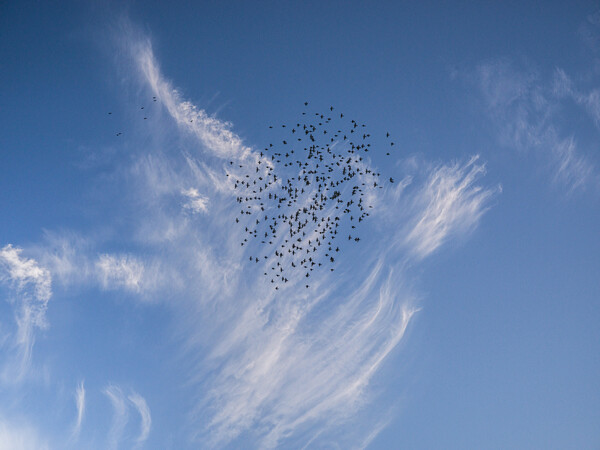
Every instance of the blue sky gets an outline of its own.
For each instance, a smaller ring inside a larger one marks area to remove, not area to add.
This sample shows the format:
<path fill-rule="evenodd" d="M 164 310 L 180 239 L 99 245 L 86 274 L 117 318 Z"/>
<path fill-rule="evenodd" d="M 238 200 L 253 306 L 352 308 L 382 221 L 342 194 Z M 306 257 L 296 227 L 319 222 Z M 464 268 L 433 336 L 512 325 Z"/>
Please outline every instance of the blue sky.
<path fill-rule="evenodd" d="M 162 2 L 16 3 L 0 5 L 0 310 L 0 449 L 391 448 L 598 448 L 600 444 L 600 233 L 600 13 L 595 2 L 517 2 L 482 5 L 466 2 L 195 2 L 167 5 Z M 248 258 L 253 249 L 238 246 L 244 232 L 233 220 L 239 214 L 235 191 L 227 179 L 228 162 L 253 163 L 270 140 L 269 125 L 295 122 L 307 102 L 312 113 L 333 107 L 368 127 L 374 147 L 362 164 L 397 182 L 367 193 L 374 207 L 363 228 L 361 244 L 344 248 L 331 273 L 315 272 L 310 289 L 294 274 L 283 291 L 275 291 Z M 386 131 L 396 143 L 391 156 L 386 157 Z"/>

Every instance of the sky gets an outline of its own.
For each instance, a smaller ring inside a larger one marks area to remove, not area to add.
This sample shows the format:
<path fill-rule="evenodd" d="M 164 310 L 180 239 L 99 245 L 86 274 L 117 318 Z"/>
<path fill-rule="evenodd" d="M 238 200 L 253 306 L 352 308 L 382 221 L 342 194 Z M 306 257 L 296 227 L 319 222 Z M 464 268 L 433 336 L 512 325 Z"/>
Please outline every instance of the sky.
<path fill-rule="evenodd" d="M 199 448 L 448 449 L 595 449 L 600 448 L 600 31 L 598 2 L 454 2 L 108 2 L 19 2 L 0 4 L 0 436 L 0 449 L 195 449 Z M 271 141 L 270 126 L 296 122 L 303 111 L 326 112 L 332 107 L 367 127 L 374 143 L 362 166 L 396 181 L 368 194 L 374 209 L 361 230 L 362 242 L 343 248 L 332 272 L 314 271 L 309 289 L 295 273 L 283 289 L 275 291 L 262 274 L 263 265 L 247 261 L 255 247 L 243 247 L 236 192 L 227 176 L 229 161 L 249 164 Z M 386 157 L 388 131 L 396 146 Z"/>

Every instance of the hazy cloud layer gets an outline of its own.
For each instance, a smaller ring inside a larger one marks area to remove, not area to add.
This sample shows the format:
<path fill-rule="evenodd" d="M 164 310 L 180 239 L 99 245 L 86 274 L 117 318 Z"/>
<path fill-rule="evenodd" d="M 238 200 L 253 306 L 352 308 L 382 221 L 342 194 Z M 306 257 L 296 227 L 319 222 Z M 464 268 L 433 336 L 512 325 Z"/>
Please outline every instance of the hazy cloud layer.
<path fill-rule="evenodd" d="M 525 64 L 519 64 L 509 58 L 499 58 L 482 63 L 477 67 L 475 79 L 479 88 L 484 107 L 494 126 L 501 144 L 523 152 L 534 151 L 553 173 L 552 177 L 559 186 L 569 192 L 585 189 L 597 190 L 600 186 L 596 159 L 588 156 L 587 148 L 594 144 L 585 141 L 582 149 L 577 137 L 581 132 L 574 128 L 565 128 L 563 117 L 574 109 L 580 114 L 587 115 L 597 129 L 600 129 L 600 97 L 598 89 L 585 90 L 576 86 L 576 84 L 562 68 L 556 68 L 551 76 L 541 74 L 539 70 Z"/>
<path fill-rule="evenodd" d="M 50 448 L 47 442 L 39 436 L 37 430 L 28 424 L 17 423 L 3 420 L 0 416 L 0 450 L 47 450 Z"/>

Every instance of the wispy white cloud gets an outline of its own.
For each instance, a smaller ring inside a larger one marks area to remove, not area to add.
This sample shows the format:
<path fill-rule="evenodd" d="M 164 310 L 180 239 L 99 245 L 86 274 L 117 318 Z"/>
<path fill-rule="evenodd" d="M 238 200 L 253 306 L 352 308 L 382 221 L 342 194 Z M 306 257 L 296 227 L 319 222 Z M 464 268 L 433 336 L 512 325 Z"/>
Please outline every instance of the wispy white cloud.
<path fill-rule="evenodd" d="M 128 398 L 132 404 L 133 404 L 140 416 L 140 431 L 138 436 L 136 439 L 136 443 L 139 445 L 146 441 L 149 435 L 151 427 L 151 416 L 149 407 L 147 405 L 146 400 L 142 396 L 134 392 L 128 396 Z"/>
<path fill-rule="evenodd" d="M 309 426 L 319 426 L 326 422 L 330 428 L 344 422 L 367 401 L 367 386 L 381 364 L 401 339 L 416 309 L 412 306 L 413 300 L 401 286 L 397 277 L 383 269 L 383 261 L 379 261 L 362 284 L 346 296 L 342 293 L 334 298 L 296 298 L 291 291 L 285 307 L 277 304 L 265 305 L 262 311 L 256 311 L 257 304 L 250 304 L 235 324 L 225 330 L 226 339 L 206 363 L 223 367 L 210 384 L 207 406 L 216 412 L 205 430 L 214 444 L 230 441 L 247 429 L 257 427 L 263 433 L 260 439 L 260 447 L 275 447 L 283 439 Z M 325 303 L 333 310 L 322 317 L 320 309 Z"/>
<path fill-rule="evenodd" d="M 17 361 L 7 364 L 4 369 L 3 378 L 8 381 L 19 381 L 26 373 L 30 365 L 32 350 L 35 340 L 35 328 L 41 329 L 47 327 L 46 316 L 47 306 L 52 294 L 51 286 L 52 282 L 51 276 L 48 270 L 38 265 L 37 261 L 22 256 L 22 249 L 16 248 L 9 244 L 0 250 L 0 281 L 8 284 L 15 291 L 15 296 L 11 300 L 14 306 L 17 331 L 13 341 L 18 353 Z"/>
<path fill-rule="evenodd" d="M 580 94 L 578 99 L 580 103 L 584 105 L 589 114 L 595 123 L 596 127 L 600 129 L 600 89 L 594 89 L 589 92 L 584 94 Z"/>
<path fill-rule="evenodd" d="M 46 232 L 44 242 L 33 250 L 39 260 L 50 272 L 54 281 L 58 284 L 65 286 L 71 286 L 80 284 L 87 280 L 92 276 L 93 268 L 88 260 L 88 255 L 91 250 L 90 245 L 89 238 L 85 238 L 78 234 L 71 232 Z"/>
<path fill-rule="evenodd" d="M 160 258 L 152 255 L 135 255 L 131 252 L 109 253 L 99 250 L 111 243 L 111 236 L 92 236 L 84 237 L 74 232 L 61 231 L 63 232 L 47 232 L 43 243 L 30 249 L 51 275 L 56 285 L 66 289 L 86 288 L 93 287 L 108 291 L 124 291 L 131 294 L 135 294 L 137 299 L 148 300 L 150 296 L 168 287 L 172 289 L 181 283 L 173 267 L 162 267 Z M 137 223 L 136 233 L 141 237 L 133 235 L 128 238 L 132 241 L 141 240 L 145 243 L 160 243 L 171 240 L 182 234 L 186 227 L 185 221 L 170 220 L 165 216 L 164 229 L 161 222 L 154 218 L 151 224 L 145 221 Z"/>
<path fill-rule="evenodd" d="M 145 268 L 143 263 L 131 255 L 117 255 L 101 254 L 96 262 L 96 266 L 102 286 L 106 289 L 124 288 L 134 292 L 140 292 Z"/>
<path fill-rule="evenodd" d="M 366 436 L 362 442 L 358 447 L 358 448 L 362 450 L 368 448 L 370 445 L 385 428 L 389 425 L 392 417 L 388 414 L 384 419 L 377 422 L 371 429 L 370 433 Z"/>
<path fill-rule="evenodd" d="M 574 138 L 570 137 L 559 142 L 553 147 L 553 153 L 555 165 L 555 180 L 568 187 L 571 192 L 581 187 L 595 177 L 594 170 L 585 157 L 576 152 L 576 146 Z"/>
<path fill-rule="evenodd" d="M 107 447 L 111 449 L 116 449 L 124 439 L 124 435 L 125 429 L 129 421 L 129 410 L 132 405 L 140 416 L 140 427 L 138 436 L 134 439 L 134 447 L 139 447 L 147 440 L 151 429 L 151 417 L 150 410 L 144 397 L 133 391 L 126 397 L 122 390 L 119 386 L 111 384 L 104 389 L 104 394 L 108 397 L 113 408 L 113 420 L 108 435 Z"/>
<path fill-rule="evenodd" d="M 45 306 L 51 295 L 51 277 L 48 271 L 44 268 L 39 266 L 35 260 L 26 258 L 21 256 L 22 249 L 13 247 L 9 244 L 0 250 L 0 266 L 3 270 L 0 273 L 1 280 L 10 282 L 18 291 L 24 292 L 29 285 L 33 287 L 33 296 Z M 35 317 L 40 325 L 44 322 L 43 314 L 40 314 Z M 44 311 L 44 309 L 40 309 L 40 313 Z"/>
<path fill-rule="evenodd" d="M 86 394 L 83 380 L 77 386 L 75 393 L 75 401 L 77 414 L 73 430 L 71 435 L 72 439 L 77 439 L 80 433 L 83 419 L 85 412 L 85 402 Z"/>
<path fill-rule="evenodd" d="M 475 184 L 477 180 L 485 173 L 485 165 L 477 163 L 479 156 L 475 156 L 463 165 L 457 163 L 450 165 L 442 165 L 432 170 L 423 188 L 415 195 L 414 202 L 417 211 L 408 231 L 404 236 L 405 242 L 413 254 L 419 258 L 426 257 L 443 244 L 447 239 L 459 235 L 464 235 L 475 227 L 489 207 L 489 199 L 497 190 L 485 189 Z"/>
<path fill-rule="evenodd" d="M 109 399 L 113 408 L 113 419 L 107 438 L 107 448 L 112 449 L 117 449 L 122 438 L 124 430 L 129 418 L 128 409 L 125 397 L 119 387 L 114 385 L 110 385 L 104 389 L 104 393 Z"/>
<path fill-rule="evenodd" d="M 551 92 L 559 99 L 569 99 L 573 101 L 584 109 L 595 124 L 596 128 L 600 129 L 600 89 L 594 88 L 589 90 L 576 86 L 576 84 L 567 74 L 563 68 L 556 68 L 552 82 L 552 87 Z"/>
<path fill-rule="evenodd" d="M 563 69 L 559 68 L 556 68 L 553 78 L 551 87 L 553 95 L 560 99 L 572 96 L 574 91 L 574 86 L 572 81 Z"/>
<path fill-rule="evenodd" d="M 583 92 L 562 68 L 556 68 L 551 78 L 545 82 L 538 70 L 526 65 L 518 66 L 515 62 L 503 57 L 480 64 L 476 71 L 476 78 L 486 110 L 494 125 L 502 144 L 524 152 L 535 151 L 554 171 L 553 180 L 569 192 L 590 188 L 597 189 L 600 185 L 596 165 L 591 157 L 578 147 L 576 136 L 579 130 L 565 128 L 562 118 L 569 104 L 575 105 L 587 113 L 597 128 L 600 128 L 600 89 Z"/>
<path fill-rule="evenodd" d="M 130 36 L 133 32 L 129 26 L 127 33 L 130 37 L 124 42 L 134 58 L 143 79 L 179 126 L 195 135 L 207 150 L 209 150 L 218 156 L 227 158 L 232 157 L 243 158 L 250 157 L 253 153 L 251 148 L 243 144 L 242 140 L 231 130 L 231 124 L 209 116 L 204 110 L 199 109 L 190 102 L 182 99 L 180 94 L 161 74 L 159 65 L 155 58 L 149 39 Z"/>
<path fill-rule="evenodd" d="M 539 80 L 539 75 L 535 69 L 528 67 L 519 70 L 515 68 L 513 62 L 505 58 L 500 58 L 480 64 L 477 68 L 477 82 L 488 113 L 494 122 L 499 134 L 500 140 L 504 145 L 517 148 L 524 151 L 538 146 L 543 143 L 545 130 L 554 105 L 549 102 Z"/>
<path fill-rule="evenodd" d="M 183 207 L 190 210 L 194 213 L 204 212 L 204 213 L 208 211 L 208 199 L 200 194 L 197 189 L 193 188 L 181 190 L 182 195 L 183 195 L 187 198 L 187 202 L 183 203 Z"/>

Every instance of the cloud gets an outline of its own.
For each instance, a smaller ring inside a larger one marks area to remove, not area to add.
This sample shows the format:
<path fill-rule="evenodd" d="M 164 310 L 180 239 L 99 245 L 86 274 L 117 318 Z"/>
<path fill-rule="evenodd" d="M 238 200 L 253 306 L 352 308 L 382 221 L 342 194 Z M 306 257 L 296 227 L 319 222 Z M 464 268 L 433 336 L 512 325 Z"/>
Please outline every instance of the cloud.
<path fill-rule="evenodd" d="M 366 447 L 391 419 L 392 410 L 377 411 L 372 405 L 377 393 L 372 389 L 385 363 L 394 357 L 418 310 L 418 297 L 407 280 L 406 261 L 422 260 L 449 240 L 465 235 L 477 226 L 495 190 L 478 185 L 486 170 L 476 157 L 465 163 L 440 164 L 422 173 L 403 174 L 395 186 L 380 190 L 364 187 L 376 219 L 367 230 L 369 245 L 355 247 L 352 260 L 338 260 L 336 276 L 328 272 L 313 273 L 308 290 L 302 274 L 289 274 L 289 284 L 277 294 L 260 274 L 267 264 L 244 265 L 256 247 L 238 245 L 244 230 L 233 223 L 238 214 L 234 190 L 226 175 L 236 175 L 236 162 L 272 167 L 272 163 L 232 131 L 232 124 L 214 117 L 188 101 L 163 77 L 148 39 L 128 28 L 121 37 L 144 89 L 156 97 L 160 125 L 147 132 L 149 144 L 128 154 L 128 163 L 121 164 L 109 180 L 120 185 L 112 206 L 125 210 L 124 217 L 100 223 L 86 234 L 73 231 L 48 235 L 45 244 L 37 249 L 38 261 L 21 257 L 21 250 L 6 246 L 0 254 L 0 279 L 10 285 L 18 295 L 15 305 L 28 305 L 33 313 L 19 315 L 28 330 L 43 326 L 53 279 L 66 288 L 82 286 L 107 292 L 123 291 L 135 298 L 158 300 L 168 297 L 173 319 L 173 337 L 186 368 L 175 367 L 173 377 L 186 389 L 195 408 L 188 412 L 189 433 L 200 447 L 220 447 L 226 445 L 263 448 L 283 446 L 321 445 L 329 439 L 344 443 L 343 426 L 354 424 L 353 443 L 360 442 Z M 112 406 L 112 421 L 106 435 L 106 448 L 119 448 L 127 438 L 130 410 L 134 407 L 140 417 L 139 429 L 131 440 L 139 447 L 150 438 L 152 422 L 149 406 L 140 394 L 109 383 L 103 391 Z M 82 380 L 75 391 L 77 413 L 72 436 L 79 436 L 86 413 L 86 391 Z M 374 419 L 375 429 L 354 420 L 359 411 L 367 411 Z M 505 86 L 502 91 L 514 92 L 518 99 L 520 87 Z M 504 104 L 501 92 L 494 94 L 496 105 Z M 362 168 L 376 170 L 365 157 Z M 153 144 L 167 140 L 167 149 Z M 29 332 L 27 341 L 33 346 L 33 334 Z"/>
<path fill-rule="evenodd" d="M 113 419 L 107 438 L 107 448 L 112 449 L 117 449 L 122 438 L 125 427 L 128 421 L 128 408 L 122 391 L 118 386 L 110 385 L 104 390 L 104 394 L 109 398 L 113 408 Z"/>
<path fill-rule="evenodd" d="M 576 152 L 576 146 L 574 138 L 570 137 L 559 142 L 552 148 L 556 168 L 555 171 L 555 180 L 569 187 L 569 191 L 571 192 L 581 187 L 587 182 L 595 177 L 594 170 L 587 159 Z"/>
<path fill-rule="evenodd" d="M 76 420 L 73 429 L 72 434 L 72 438 L 75 439 L 79 436 L 83 419 L 85 412 L 85 395 L 86 395 L 83 380 L 78 385 L 76 389 L 75 396 L 75 400 L 77 412 Z"/>
<path fill-rule="evenodd" d="M 127 397 L 134 406 L 138 412 L 140 416 L 141 421 L 140 426 L 140 433 L 136 439 L 136 443 L 140 444 L 146 441 L 150 432 L 151 426 L 151 418 L 150 411 L 144 398 L 136 393 L 134 392 Z"/>
<path fill-rule="evenodd" d="M 528 67 L 519 70 L 515 68 L 513 62 L 505 58 L 500 58 L 480 64 L 477 68 L 476 73 L 477 82 L 488 114 L 495 124 L 502 144 L 521 150 L 527 150 L 543 144 L 546 127 L 554 106 L 549 102 L 547 95 L 539 80 L 539 76 L 536 70 Z"/>
<path fill-rule="evenodd" d="M 191 133 L 198 138 L 204 147 L 216 155 L 223 158 L 235 157 L 239 158 L 256 157 L 250 147 L 244 145 L 242 141 L 231 129 L 231 124 L 209 116 L 190 102 L 182 99 L 178 91 L 173 88 L 170 82 L 164 79 L 154 55 L 150 41 L 146 38 L 131 40 L 131 27 L 127 32 L 130 36 L 124 41 L 135 61 L 144 83 L 147 84 L 171 116 L 181 128 Z"/>
<path fill-rule="evenodd" d="M 323 293 L 331 278 L 313 279 L 314 289 L 308 294 L 299 289 L 304 281 L 291 278 L 285 305 L 275 301 L 272 289 L 260 280 L 244 281 L 242 259 L 245 250 L 238 247 L 221 247 L 220 243 L 235 242 L 238 231 L 232 224 L 237 210 L 223 209 L 211 215 L 215 222 L 203 221 L 204 234 L 200 229 L 188 230 L 181 248 L 174 241 L 179 257 L 185 259 L 189 251 L 194 253 L 190 276 L 195 279 L 200 273 L 200 309 L 206 308 L 210 315 L 190 329 L 189 348 L 206 339 L 219 342 L 210 354 L 198 361 L 198 372 L 190 376 L 198 382 L 198 409 L 213 411 L 204 430 L 196 428 L 197 439 L 215 445 L 223 445 L 251 429 L 261 430 L 257 438 L 260 446 L 271 447 L 308 425 L 314 426 L 325 420 L 333 426 L 344 421 L 366 401 L 366 388 L 382 362 L 401 339 L 415 310 L 410 293 L 396 291 L 398 278 L 383 268 L 383 262 L 374 263 L 371 274 L 357 290 L 333 301 Z M 195 137 L 199 146 L 218 158 L 238 158 L 255 161 L 261 157 L 230 130 L 230 125 L 213 118 L 184 100 L 163 78 L 148 43 L 131 45 L 137 65 L 152 93 L 159 98 L 176 124 L 185 132 Z M 212 204 L 233 204 L 233 191 L 222 183 L 224 167 L 219 168 L 219 159 L 212 163 L 201 162 L 190 149 L 183 154 L 195 177 L 205 185 L 207 197 L 222 195 L 224 201 Z M 196 189 L 184 188 L 181 192 L 192 200 L 201 196 Z M 212 376 L 196 378 L 208 367 L 220 367 Z M 321 307 L 333 310 L 323 317 L 314 312 Z M 220 313 L 211 305 L 218 301 Z M 184 314 L 194 318 L 193 309 Z M 171 185 L 181 184 L 171 179 Z"/>
<path fill-rule="evenodd" d="M 190 210 L 194 213 L 204 212 L 205 214 L 208 210 L 208 198 L 203 196 L 199 194 L 198 190 L 194 188 L 192 188 L 185 190 L 185 189 L 181 191 L 182 195 L 188 198 L 187 202 L 183 204 L 183 207 Z"/>
<path fill-rule="evenodd" d="M 125 210 L 127 219 L 119 223 L 104 223 L 84 236 L 75 232 L 48 234 L 45 248 L 37 248 L 38 259 L 44 263 L 47 280 L 51 273 L 64 287 L 81 286 L 109 291 L 124 291 L 137 298 L 161 299 L 167 286 L 179 355 L 189 369 L 177 370 L 178 381 L 188 389 L 193 408 L 188 412 L 189 434 L 199 448 L 230 445 L 265 448 L 284 446 L 320 445 L 331 440 L 344 443 L 343 427 L 354 422 L 353 442 L 369 443 L 391 418 L 389 407 L 382 413 L 372 409 L 376 392 L 371 388 L 383 365 L 392 358 L 419 308 L 405 270 L 406 260 L 420 261 L 449 240 L 466 234 L 476 227 L 494 191 L 477 185 L 486 170 L 476 157 L 465 163 L 441 164 L 417 174 L 420 168 L 397 177 L 398 183 L 385 189 L 365 188 L 374 218 L 366 233 L 370 243 L 355 247 L 353 258 L 361 264 L 339 258 L 335 272 L 314 272 L 308 290 L 302 274 L 289 274 L 289 283 L 277 293 L 260 273 L 268 267 L 266 262 L 249 266 L 244 263 L 257 247 L 239 245 L 244 230 L 233 221 L 239 214 L 233 188 L 226 175 L 236 175 L 235 162 L 272 167 L 270 163 L 232 131 L 232 125 L 211 116 L 185 99 L 162 75 L 148 40 L 127 34 L 125 45 L 145 88 L 156 97 L 162 123 L 150 131 L 157 142 L 173 142 L 166 150 L 152 145 L 130 154 L 131 162 L 120 166 L 110 181 L 128 188 L 120 189 L 114 203 Z M 111 384 L 103 390 L 114 411 L 105 447 L 117 448 L 125 441 L 131 407 L 141 416 L 134 446 L 147 442 L 153 423 L 144 397 Z M 82 381 L 76 389 L 77 416 L 72 435 L 79 435 L 85 413 L 86 392 Z M 377 425 L 375 430 L 354 421 L 359 411 L 368 411 Z M 33 291 L 45 292 L 41 282 L 26 281 Z M 366 158 L 361 162 L 363 169 L 376 170 Z M 33 260 L 18 259 L 23 264 L 40 268 Z M 16 259 L 8 247 L 6 261 Z M 305 239 L 315 239 L 309 232 Z"/>
<path fill-rule="evenodd" d="M 404 206 L 411 203 L 413 216 L 401 215 L 405 223 L 390 222 L 388 228 L 373 231 L 373 254 L 361 254 L 362 265 L 341 264 L 338 278 L 326 273 L 312 275 L 311 288 L 305 290 L 303 277 L 292 274 L 280 297 L 258 274 L 267 263 L 254 266 L 251 271 L 243 262 L 256 249 L 239 246 L 241 232 L 234 222 L 236 216 L 235 192 L 225 176 L 236 172 L 230 161 L 271 164 L 233 132 L 231 124 L 210 116 L 187 100 L 163 77 L 148 39 L 128 29 L 121 37 L 144 86 L 156 97 L 177 130 L 176 145 L 158 156 L 147 149 L 136 164 L 138 192 L 142 202 L 147 198 L 149 220 L 139 217 L 145 255 L 156 251 L 162 268 L 171 267 L 185 280 L 174 304 L 178 336 L 183 342 L 182 357 L 192 366 L 186 383 L 192 390 L 196 409 L 190 414 L 191 432 L 199 446 L 221 446 L 243 441 L 245 446 L 266 448 L 318 438 L 335 435 L 338 440 L 344 440 L 335 430 L 352 419 L 357 411 L 369 406 L 374 394 L 368 388 L 381 367 L 402 340 L 416 311 L 416 296 L 406 282 L 403 266 L 407 247 L 421 259 L 449 240 L 473 230 L 486 210 L 493 191 L 476 185 L 485 168 L 475 158 L 464 164 L 440 165 L 430 172 L 426 183 L 419 184 L 408 174 L 392 189 L 368 193 L 374 206 L 373 214 L 398 214 Z M 164 240 L 143 222 L 168 224 L 168 230 L 177 230 Z M 211 214 L 177 214 L 172 205 L 181 209 L 183 194 L 185 211 L 204 213 L 211 207 Z M 390 233 L 405 245 L 390 249 L 387 237 Z M 158 133 L 172 133 L 167 124 L 156 129 Z M 360 428 L 364 435 L 361 440 L 368 442 L 371 431 Z M 373 169 L 368 161 L 362 161 L 366 168 Z M 378 421 L 382 428 L 389 417 Z"/>
<path fill-rule="evenodd" d="M 162 267 L 160 258 L 148 254 L 140 255 L 129 252 L 109 253 L 102 250 L 108 246 L 114 246 L 114 237 L 107 233 L 91 233 L 85 237 L 75 231 L 63 231 L 61 232 L 46 232 L 44 242 L 30 249 L 51 275 L 53 280 L 64 289 L 99 288 L 105 291 L 124 291 L 142 300 L 149 300 L 153 294 L 161 292 L 166 288 L 172 289 L 180 283 L 177 273 L 167 267 Z M 152 224 L 144 220 L 135 223 L 135 230 L 143 239 L 128 234 L 129 241 L 143 240 L 146 244 L 150 241 L 162 242 L 173 238 L 183 230 L 172 229 L 161 229 L 156 218 L 152 218 Z M 185 228 L 185 221 L 170 220 L 167 226 Z"/>
<path fill-rule="evenodd" d="M 39 266 L 35 260 L 22 257 L 22 249 L 16 248 L 9 244 L 0 250 L 0 281 L 9 285 L 15 293 L 15 297 L 11 301 L 14 306 L 17 330 L 14 342 L 18 355 L 17 361 L 10 363 L 5 367 L 3 375 L 4 380 L 20 381 L 25 374 L 30 364 L 32 351 L 35 340 L 35 328 L 43 329 L 47 327 L 46 314 L 48 303 L 52 295 L 51 285 L 52 281 L 51 276 L 48 270 Z"/>
<path fill-rule="evenodd" d="M 371 431 L 364 439 L 360 446 L 357 447 L 363 450 L 368 448 L 375 438 L 389 425 L 390 421 L 389 415 L 385 419 L 378 422 L 374 424 Z"/>
<path fill-rule="evenodd" d="M 477 163 L 479 157 L 475 156 L 463 165 L 456 164 L 439 166 L 432 170 L 424 186 L 415 196 L 414 202 L 417 210 L 410 229 L 405 235 L 405 243 L 417 258 L 423 258 L 429 255 L 444 243 L 449 237 L 466 234 L 475 227 L 483 214 L 487 211 L 489 200 L 495 191 L 475 185 L 476 180 L 485 173 L 485 166 Z"/>
<path fill-rule="evenodd" d="M 84 238 L 80 233 L 68 232 L 63 231 L 62 233 L 46 231 L 44 242 L 36 247 L 32 249 L 39 261 L 47 268 L 55 282 L 64 286 L 69 287 L 87 282 L 93 274 L 93 268 L 88 255 L 91 250 L 91 241 L 90 237 Z"/>
<path fill-rule="evenodd" d="M 552 94 L 560 99 L 572 96 L 574 91 L 574 86 L 572 80 L 568 76 L 564 70 L 560 68 L 556 68 L 552 82 Z"/>
<path fill-rule="evenodd" d="M 589 90 L 577 87 L 573 80 L 567 74 L 562 68 L 556 68 L 552 82 L 553 83 L 551 93 L 560 99 L 569 99 L 573 101 L 584 109 L 592 120 L 596 128 L 600 129 L 600 89 L 596 88 Z"/>
<path fill-rule="evenodd" d="M 13 247 L 9 244 L 0 250 L 0 268 L 3 270 L 0 273 L 0 280 L 9 282 L 19 292 L 24 293 L 28 286 L 33 286 L 33 296 L 39 301 L 45 304 L 50 298 L 52 294 L 51 289 L 51 278 L 49 272 L 45 269 L 39 266 L 35 260 L 21 257 L 22 249 Z M 39 323 L 43 322 L 43 317 L 38 315 Z"/>
<path fill-rule="evenodd" d="M 581 96 L 580 98 L 580 102 L 585 105 L 588 112 L 593 119 L 595 123 L 596 127 L 600 129 L 600 89 L 595 89 L 590 92 Z"/>
<path fill-rule="evenodd" d="M 135 441 L 135 447 L 138 447 L 146 441 L 149 435 L 151 427 L 151 414 L 145 399 L 136 392 L 132 392 L 126 397 L 120 387 L 112 384 L 105 388 L 104 393 L 109 399 L 113 407 L 113 419 L 111 427 L 108 434 L 108 448 L 114 449 L 118 448 L 119 444 L 123 439 L 125 428 L 129 420 L 129 413 L 130 405 L 134 407 L 140 416 L 140 428 L 139 433 Z"/>
<path fill-rule="evenodd" d="M 6 421 L 0 418 L 0 450 L 47 450 L 50 448 L 47 442 L 39 436 L 39 434 L 36 429 L 29 425 Z"/>
<path fill-rule="evenodd" d="M 556 68 L 549 81 L 545 81 L 539 71 L 525 64 L 519 66 L 508 58 L 498 58 L 480 64 L 476 70 L 476 80 L 485 109 L 494 126 L 501 144 L 525 152 L 536 152 L 554 172 L 553 180 L 569 193 L 590 188 L 597 190 L 600 185 L 596 165 L 591 157 L 578 147 L 576 136 L 581 130 L 566 127 L 567 121 L 562 120 L 565 114 L 573 115 L 569 108 L 575 105 L 589 116 L 597 128 L 600 128 L 600 90 L 596 89 L 586 92 L 577 87 L 575 83 L 562 68 Z M 597 142 L 589 145 L 595 146 Z"/>
<path fill-rule="evenodd" d="M 139 292 L 142 288 L 142 283 L 145 268 L 143 263 L 131 255 L 117 255 L 101 254 L 96 262 L 96 267 L 101 284 L 106 289 L 110 289 L 123 288 L 130 291 Z"/>
<path fill-rule="evenodd" d="M 416 309 L 411 304 L 413 300 L 402 287 L 397 277 L 383 269 L 383 261 L 379 261 L 371 270 L 369 275 L 356 289 L 333 298 L 299 299 L 290 292 L 286 299 L 286 305 L 271 304 L 256 312 L 257 304 L 251 304 L 234 325 L 224 330 L 224 339 L 204 365 L 222 367 L 206 387 L 208 394 L 205 403 L 215 414 L 205 429 L 212 443 L 217 445 L 230 441 L 249 428 L 262 430 L 259 446 L 270 448 L 279 445 L 281 440 L 306 428 L 327 424 L 330 428 L 343 423 L 367 401 L 367 386 L 385 359 L 402 338 Z M 321 308 L 331 311 L 324 315 Z"/>

